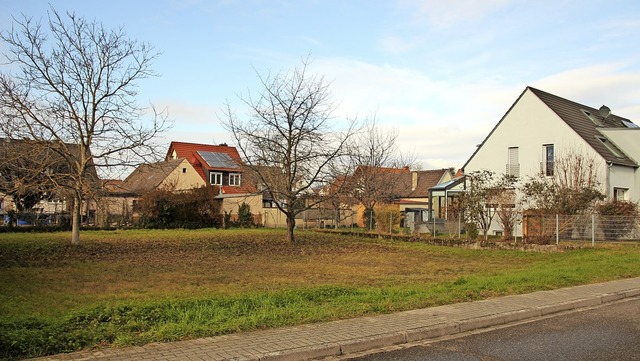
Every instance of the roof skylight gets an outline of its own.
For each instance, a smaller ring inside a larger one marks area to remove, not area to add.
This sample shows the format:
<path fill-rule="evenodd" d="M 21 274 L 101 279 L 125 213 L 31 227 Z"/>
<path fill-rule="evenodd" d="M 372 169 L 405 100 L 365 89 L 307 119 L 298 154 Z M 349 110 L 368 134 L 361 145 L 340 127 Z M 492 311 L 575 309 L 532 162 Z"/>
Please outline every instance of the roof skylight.
<path fill-rule="evenodd" d="M 595 125 L 599 126 L 603 126 L 603 125 L 602 121 L 597 118 L 590 112 L 586 110 L 582 109 L 581 110 Z"/>

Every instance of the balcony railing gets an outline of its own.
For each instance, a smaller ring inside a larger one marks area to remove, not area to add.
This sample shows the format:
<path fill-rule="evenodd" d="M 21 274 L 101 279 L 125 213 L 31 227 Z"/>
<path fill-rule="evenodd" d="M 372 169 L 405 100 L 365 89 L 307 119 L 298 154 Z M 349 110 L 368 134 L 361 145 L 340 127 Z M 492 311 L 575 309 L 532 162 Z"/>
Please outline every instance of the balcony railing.
<path fill-rule="evenodd" d="M 512 176 L 519 177 L 520 175 L 520 164 L 518 163 L 516 164 L 506 164 L 506 174 Z"/>

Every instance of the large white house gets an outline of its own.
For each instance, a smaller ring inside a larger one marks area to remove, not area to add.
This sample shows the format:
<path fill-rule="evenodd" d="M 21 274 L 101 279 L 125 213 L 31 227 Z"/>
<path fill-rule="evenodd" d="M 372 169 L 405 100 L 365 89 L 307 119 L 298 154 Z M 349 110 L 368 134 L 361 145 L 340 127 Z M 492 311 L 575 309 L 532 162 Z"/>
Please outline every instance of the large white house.
<path fill-rule="evenodd" d="M 637 201 L 640 200 L 640 128 L 630 120 L 613 114 L 607 106 L 595 108 L 574 102 L 563 98 L 528 86 L 476 150 L 462 168 L 465 174 L 485 169 L 498 174 L 506 173 L 524 179 L 541 173 L 547 176 L 553 176 L 555 160 L 570 152 L 582 154 L 587 158 L 595 160 L 596 172 L 604 194 L 610 199 Z"/>

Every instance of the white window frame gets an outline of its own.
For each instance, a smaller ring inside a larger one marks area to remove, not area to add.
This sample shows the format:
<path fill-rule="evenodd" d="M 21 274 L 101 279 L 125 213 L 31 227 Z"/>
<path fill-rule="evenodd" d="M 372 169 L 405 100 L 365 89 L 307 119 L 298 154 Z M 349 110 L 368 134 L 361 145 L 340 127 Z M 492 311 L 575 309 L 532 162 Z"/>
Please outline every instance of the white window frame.
<path fill-rule="evenodd" d="M 213 185 L 222 185 L 223 173 L 219 172 L 211 172 L 209 173 L 210 179 L 210 184 Z M 218 180 L 219 178 L 219 182 Z"/>
<path fill-rule="evenodd" d="M 241 174 L 239 173 L 230 173 L 229 176 L 229 185 L 232 186 L 240 186 L 241 184 Z"/>
<path fill-rule="evenodd" d="M 548 177 L 554 176 L 555 168 L 555 151 L 554 144 L 543 144 L 543 174 Z M 551 149 L 551 159 L 549 159 L 549 149 Z"/>
<path fill-rule="evenodd" d="M 628 189 L 626 188 L 614 187 L 613 190 L 613 195 L 614 201 L 624 201 L 628 200 Z"/>
<path fill-rule="evenodd" d="M 508 147 L 508 161 L 506 169 L 508 175 L 519 177 L 520 175 L 519 152 L 519 147 Z"/>

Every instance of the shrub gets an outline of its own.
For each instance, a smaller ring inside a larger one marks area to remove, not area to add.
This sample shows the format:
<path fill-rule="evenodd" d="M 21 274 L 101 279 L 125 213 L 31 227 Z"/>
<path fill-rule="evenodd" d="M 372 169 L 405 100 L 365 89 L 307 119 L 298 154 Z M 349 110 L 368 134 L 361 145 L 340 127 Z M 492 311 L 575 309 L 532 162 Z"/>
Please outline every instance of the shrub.
<path fill-rule="evenodd" d="M 169 190 L 161 189 L 151 191 L 143 195 L 139 203 L 138 211 L 142 213 L 140 226 L 147 228 L 198 228 L 215 226 L 216 228 L 220 226 L 216 221 L 216 216 L 219 212 L 221 205 L 220 199 L 214 199 L 217 192 L 216 187 L 207 186 L 178 192 Z"/>
<path fill-rule="evenodd" d="M 597 208 L 598 213 L 602 216 L 601 218 L 604 235 L 607 240 L 611 240 L 618 239 L 630 233 L 637 225 L 640 214 L 637 204 L 629 201 L 612 201 L 600 204 Z"/>
<path fill-rule="evenodd" d="M 239 227 L 245 228 L 249 228 L 254 226 L 253 221 L 253 217 L 249 204 L 243 202 L 243 203 L 239 205 L 238 210 L 238 223 Z"/>
<path fill-rule="evenodd" d="M 467 236 L 472 240 L 473 240 L 477 239 L 479 235 L 479 231 L 477 225 L 474 223 L 467 223 L 465 226 Z"/>
<path fill-rule="evenodd" d="M 399 228 L 401 218 L 401 214 L 399 210 L 392 207 L 386 207 L 378 210 L 375 214 L 374 219 L 378 229 L 381 232 L 387 233 L 388 232 L 390 233 Z"/>
<path fill-rule="evenodd" d="M 376 226 L 375 222 L 376 218 L 375 216 L 375 212 L 373 208 L 367 207 L 364 211 L 362 217 L 364 228 L 368 230 L 373 230 Z"/>

